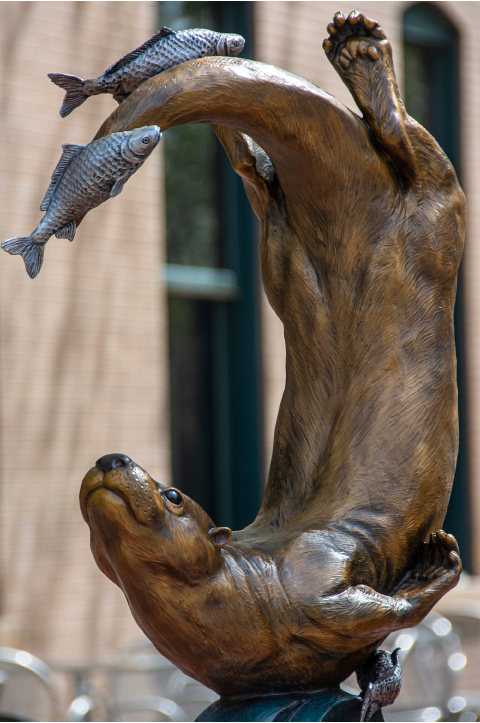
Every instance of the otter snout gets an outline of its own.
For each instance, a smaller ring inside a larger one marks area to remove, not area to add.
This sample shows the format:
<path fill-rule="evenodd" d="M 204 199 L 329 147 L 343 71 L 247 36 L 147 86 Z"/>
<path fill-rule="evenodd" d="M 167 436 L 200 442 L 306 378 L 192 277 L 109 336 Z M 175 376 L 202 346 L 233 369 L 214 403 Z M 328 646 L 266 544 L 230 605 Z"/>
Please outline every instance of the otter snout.
<path fill-rule="evenodd" d="M 95 466 L 99 469 L 106 474 L 114 469 L 127 466 L 129 464 L 133 462 L 128 456 L 121 454 L 115 453 L 102 456 L 96 463 Z"/>
<path fill-rule="evenodd" d="M 106 455 L 97 460 L 96 465 L 87 475 L 83 482 L 80 497 L 82 511 L 87 522 L 92 511 L 101 514 L 101 509 L 106 509 L 122 501 L 135 520 L 140 524 L 149 526 L 163 519 L 165 508 L 160 491 L 161 486 L 157 483 L 141 468 L 137 465 L 126 455 L 115 453 Z"/>

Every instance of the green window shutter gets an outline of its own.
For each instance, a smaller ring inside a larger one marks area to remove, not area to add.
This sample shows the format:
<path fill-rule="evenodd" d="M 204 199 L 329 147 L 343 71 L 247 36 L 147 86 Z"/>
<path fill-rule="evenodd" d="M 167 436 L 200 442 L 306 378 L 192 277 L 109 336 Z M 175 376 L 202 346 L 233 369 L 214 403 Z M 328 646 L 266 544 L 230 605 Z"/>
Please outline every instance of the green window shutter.
<path fill-rule="evenodd" d="M 423 2 L 411 6 L 404 14 L 405 92 L 406 110 L 434 136 L 455 167 L 457 174 L 461 179 L 460 152 L 459 37 L 456 28 L 444 13 L 433 3 Z M 462 269 L 460 270 L 454 317 L 457 354 L 457 373 L 459 396 L 460 441 L 458 458 L 452 494 L 444 524 L 445 530 L 455 535 L 459 544 L 465 570 L 471 569 L 471 526 L 469 498 L 469 483 L 467 447 L 467 405 L 465 359 L 464 289 Z"/>
<path fill-rule="evenodd" d="M 263 431 L 261 374 L 259 272 L 256 225 L 241 180 L 233 171 L 220 144 L 209 126 L 193 125 L 168 130 L 164 135 L 166 179 L 167 219 L 167 264 L 161 273 L 169 295 L 170 391 L 173 483 L 203 506 L 216 523 L 239 529 L 253 521 L 261 504 L 263 467 L 262 452 Z M 253 58 L 251 4 L 247 2 L 160 2 L 160 24 L 175 28 L 202 27 L 241 34 L 247 39 L 243 56 Z"/>

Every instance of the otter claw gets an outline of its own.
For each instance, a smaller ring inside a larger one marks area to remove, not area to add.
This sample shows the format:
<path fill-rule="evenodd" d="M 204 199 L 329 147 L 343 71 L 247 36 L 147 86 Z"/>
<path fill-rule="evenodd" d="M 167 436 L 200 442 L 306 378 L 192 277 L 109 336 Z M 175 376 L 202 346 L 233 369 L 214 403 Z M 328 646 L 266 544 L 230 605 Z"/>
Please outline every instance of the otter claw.
<path fill-rule="evenodd" d="M 386 39 L 386 36 L 382 28 L 377 24 L 375 28 L 374 29 L 370 31 L 372 36 L 378 39 Z"/>
<path fill-rule="evenodd" d="M 377 26 L 377 22 L 367 17 L 363 17 L 363 23 L 366 29 L 370 31 L 371 31 Z"/>
<path fill-rule="evenodd" d="M 323 48 L 326 54 L 333 52 L 334 46 L 333 42 L 329 39 L 325 39 L 323 42 Z"/>

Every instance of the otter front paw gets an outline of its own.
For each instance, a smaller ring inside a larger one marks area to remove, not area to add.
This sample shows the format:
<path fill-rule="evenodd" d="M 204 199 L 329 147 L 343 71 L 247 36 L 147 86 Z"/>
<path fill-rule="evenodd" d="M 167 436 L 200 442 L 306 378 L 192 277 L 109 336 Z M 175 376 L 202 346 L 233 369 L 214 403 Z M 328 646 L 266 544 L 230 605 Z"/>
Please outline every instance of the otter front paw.
<path fill-rule="evenodd" d="M 424 544 L 415 567 L 407 573 L 396 593 L 402 597 L 408 597 L 422 593 L 435 592 L 442 594 L 457 584 L 462 568 L 458 545 L 453 535 L 445 533 L 442 529 L 430 535 L 430 540 Z"/>

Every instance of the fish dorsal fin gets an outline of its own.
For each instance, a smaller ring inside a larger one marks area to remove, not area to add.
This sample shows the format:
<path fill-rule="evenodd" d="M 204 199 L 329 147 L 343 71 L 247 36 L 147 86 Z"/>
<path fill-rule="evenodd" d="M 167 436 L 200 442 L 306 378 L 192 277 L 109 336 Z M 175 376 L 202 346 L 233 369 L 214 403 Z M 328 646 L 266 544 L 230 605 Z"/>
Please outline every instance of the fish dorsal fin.
<path fill-rule="evenodd" d="M 85 146 L 76 144 L 67 144 L 62 144 L 63 151 L 62 155 L 57 165 L 52 174 L 51 181 L 43 200 L 40 206 L 40 210 L 45 211 L 47 210 L 59 179 L 72 159 L 82 151 Z"/>
<path fill-rule="evenodd" d="M 176 34 L 176 31 L 164 26 L 161 30 L 140 46 L 120 59 L 106 70 L 103 75 L 105 76 L 110 75 L 128 65 L 133 60 L 142 55 L 144 51 L 153 46 L 163 38 Z"/>

